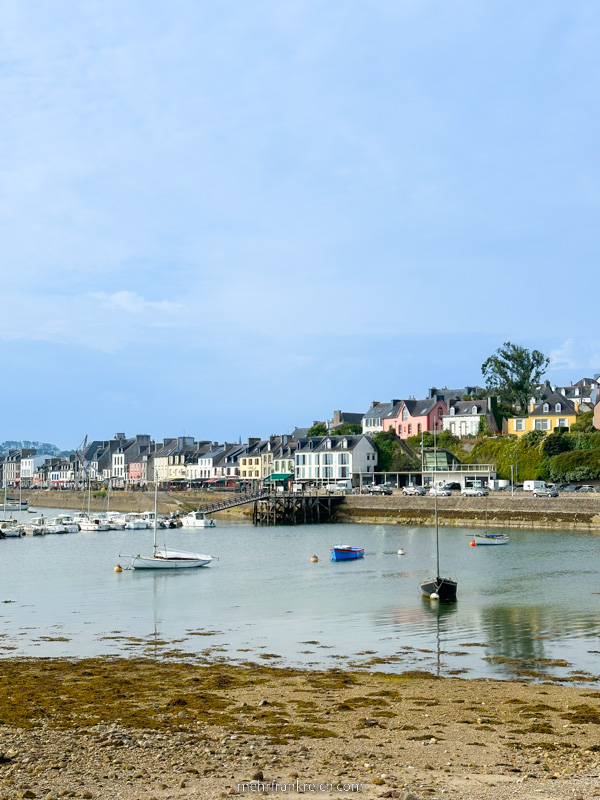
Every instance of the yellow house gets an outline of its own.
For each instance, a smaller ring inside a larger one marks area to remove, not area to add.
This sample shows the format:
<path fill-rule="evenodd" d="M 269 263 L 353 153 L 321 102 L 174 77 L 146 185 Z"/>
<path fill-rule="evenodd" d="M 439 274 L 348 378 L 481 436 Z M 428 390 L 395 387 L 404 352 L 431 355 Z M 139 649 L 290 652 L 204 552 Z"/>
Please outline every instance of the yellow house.
<path fill-rule="evenodd" d="M 520 436 L 532 430 L 540 430 L 546 432 L 553 432 L 555 428 L 569 428 L 576 422 L 579 411 L 579 403 L 568 399 L 560 393 L 552 393 L 549 397 L 539 402 L 534 401 L 530 403 L 528 416 L 524 417 L 513 417 L 508 419 L 508 433 Z"/>

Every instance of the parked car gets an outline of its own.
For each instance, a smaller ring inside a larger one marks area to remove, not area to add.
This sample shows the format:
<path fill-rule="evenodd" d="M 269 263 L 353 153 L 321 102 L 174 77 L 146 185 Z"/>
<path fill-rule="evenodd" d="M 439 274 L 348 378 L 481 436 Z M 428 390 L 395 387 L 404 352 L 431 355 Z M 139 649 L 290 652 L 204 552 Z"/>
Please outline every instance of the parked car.
<path fill-rule="evenodd" d="M 559 493 L 555 490 L 547 487 L 543 488 L 540 487 L 535 489 L 531 495 L 535 498 L 539 497 L 542 498 L 549 498 L 558 497 Z"/>
<path fill-rule="evenodd" d="M 375 494 L 388 495 L 392 495 L 392 490 L 389 486 L 385 485 L 373 485 L 369 487 L 369 494 L 373 495 Z"/>
<path fill-rule="evenodd" d="M 439 496 L 450 497 L 452 492 L 442 487 L 432 487 L 429 491 L 429 496 Z"/>
<path fill-rule="evenodd" d="M 462 491 L 462 497 L 471 497 L 475 496 L 477 497 L 488 496 L 489 492 L 487 488 L 483 487 L 465 487 Z"/>
<path fill-rule="evenodd" d="M 594 486 L 590 485 L 583 485 L 579 487 L 578 491 L 581 492 L 596 492 L 597 490 Z"/>
<path fill-rule="evenodd" d="M 570 485 L 565 485 L 560 487 L 560 490 L 563 491 L 572 493 L 578 491 L 579 487 L 574 485 L 568 484 Z"/>
<path fill-rule="evenodd" d="M 459 491 L 461 490 L 461 484 L 457 482 L 448 482 L 441 487 L 450 491 L 456 490 Z"/>
<path fill-rule="evenodd" d="M 423 496 L 427 493 L 425 487 L 421 486 L 416 486 L 410 485 L 412 486 L 407 486 L 402 489 L 402 494 L 405 496 Z"/>

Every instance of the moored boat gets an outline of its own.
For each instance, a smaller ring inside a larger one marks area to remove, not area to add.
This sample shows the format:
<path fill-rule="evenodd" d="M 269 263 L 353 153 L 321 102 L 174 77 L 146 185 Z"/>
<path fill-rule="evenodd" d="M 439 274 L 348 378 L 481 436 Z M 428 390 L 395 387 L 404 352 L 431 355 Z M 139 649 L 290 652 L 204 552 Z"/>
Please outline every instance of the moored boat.
<path fill-rule="evenodd" d="M 509 543 L 510 539 L 508 535 L 500 533 L 486 533 L 484 534 L 474 534 L 473 541 L 476 545 L 503 545 Z"/>
<path fill-rule="evenodd" d="M 216 527 L 216 520 L 206 516 L 205 512 L 197 511 L 192 511 L 181 519 L 182 525 L 185 527 L 199 528 L 210 527 Z"/>
<path fill-rule="evenodd" d="M 360 559 L 364 557 L 364 548 L 354 547 L 347 545 L 342 545 L 340 544 L 331 548 L 331 560 L 336 561 Z"/>

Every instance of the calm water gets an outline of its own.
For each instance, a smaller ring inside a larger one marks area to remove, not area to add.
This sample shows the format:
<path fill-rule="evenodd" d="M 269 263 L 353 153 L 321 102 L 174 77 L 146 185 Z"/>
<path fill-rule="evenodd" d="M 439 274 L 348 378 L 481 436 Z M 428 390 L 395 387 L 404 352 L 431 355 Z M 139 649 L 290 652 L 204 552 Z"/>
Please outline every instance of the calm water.
<path fill-rule="evenodd" d="M 363 666 L 387 670 L 426 669 L 435 673 L 514 678 L 516 664 L 557 678 L 585 672 L 598 677 L 600 670 L 598 553 L 600 538 L 587 533 L 510 530 L 511 543 L 503 547 L 469 547 L 469 529 L 440 528 L 442 573 L 459 581 L 459 602 L 448 607 L 421 598 L 417 584 L 435 572 L 435 532 L 432 528 L 376 525 L 303 526 L 295 528 L 255 528 L 247 524 L 219 523 L 216 529 L 165 531 L 169 546 L 213 554 L 220 560 L 201 570 L 113 573 L 114 564 L 128 562 L 122 554 L 150 553 L 152 531 L 118 531 L 0 540 L 0 655 L 79 656 L 126 653 L 157 654 L 175 650 L 213 657 L 298 666 Z M 329 547 L 338 542 L 366 547 L 364 560 L 337 564 L 329 560 Z M 543 660 L 567 659 L 569 666 L 546 665 Z M 386 664 L 369 663 L 378 658 L 393 659 Z"/>

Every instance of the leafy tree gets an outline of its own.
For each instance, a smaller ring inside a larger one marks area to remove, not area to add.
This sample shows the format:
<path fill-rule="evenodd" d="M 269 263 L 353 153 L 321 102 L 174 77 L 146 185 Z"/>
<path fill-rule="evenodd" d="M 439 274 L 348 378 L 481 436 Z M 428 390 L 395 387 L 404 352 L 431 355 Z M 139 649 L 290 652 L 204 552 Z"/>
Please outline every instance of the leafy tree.
<path fill-rule="evenodd" d="M 378 451 L 378 459 L 377 470 L 381 472 L 398 472 L 416 470 L 421 468 L 417 459 L 407 454 L 401 443 L 399 438 L 394 430 L 390 429 L 389 431 L 377 433 L 371 438 Z"/>
<path fill-rule="evenodd" d="M 571 427 L 571 431 L 583 433 L 592 433 L 596 430 L 593 424 L 593 411 L 589 411 L 580 413 L 575 423 Z"/>
<path fill-rule="evenodd" d="M 526 411 L 528 401 L 532 394 L 535 386 L 539 384 L 549 364 L 549 359 L 539 350 L 530 351 L 525 348 L 506 341 L 497 351 L 484 362 L 481 368 L 488 392 L 498 395 L 502 401 L 519 408 L 521 412 Z"/>
<path fill-rule="evenodd" d="M 335 435 L 357 435 L 362 433 L 362 426 L 357 423 L 351 423 L 345 422 L 337 426 L 333 432 Z"/>
<path fill-rule="evenodd" d="M 327 436 L 328 432 L 327 428 L 324 422 L 315 422 L 311 428 L 308 431 L 307 435 L 312 437 L 315 436 Z"/>
<path fill-rule="evenodd" d="M 547 457 L 552 457 L 560 453 L 568 451 L 570 447 L 569 439 L 563 434 L 555 433 L 547 435 L 542 445 L 542 453 Z"/>

